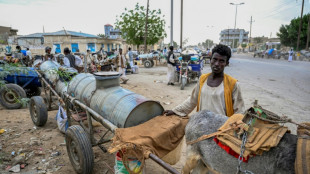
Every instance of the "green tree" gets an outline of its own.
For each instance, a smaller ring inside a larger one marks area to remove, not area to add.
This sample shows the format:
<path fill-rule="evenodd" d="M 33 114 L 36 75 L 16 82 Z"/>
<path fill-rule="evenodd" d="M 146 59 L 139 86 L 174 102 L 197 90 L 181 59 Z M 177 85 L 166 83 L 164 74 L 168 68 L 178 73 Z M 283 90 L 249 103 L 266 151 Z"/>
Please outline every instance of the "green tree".
<path fill-rule="evenodd" d="M 98 34 L 97 36 L 104 38 L 105 38 L 105 35 L 103 34 Z"/>
<path fill-rule="evenodd" d="M 298 32 L 299 30 L 300 17 L 292 19 L 289 25 L 281 25 L 281 26 L 277 35 L 280 39 L 282 45 L 290 47 L 294 47 L 292 48 L 296 49 L 297 45 Z M 303 49 L 306 45 L 307 35 L 308 21 L 310 13 L 307 14 L 302 17 L 302 26 L 300 36 L 300 43 L 299 48 Z"/>
<path fill-rule="evenodd" d="M 127 8 L 125 8 L 125 12 L 124 12 L 118 17 L 117 15 L 116 24 L 115 22 L 116 28 L 120 29 L 122 33 L 122 37 L 126 40 L 128 44 L 133 44 L 138 46 L 138 47 L 144 43 L 145 26 L 146 18 L 146 9 L 144 6 L 140 6 L 138 2 L 133 10 L 127 10 Z M 161 10 L 159 9 L 157 10 L 149 10 L 148 17 L 147 25 L 148 29 L 147 36 L 147 45 L 152 45 L 156 43 L 161 39 L 167 36 L 164 29 L 165 25 L 165 21 L 166 20 L 162 19 L 165 15 L 161 16 Z"/>
<path fill-rule="evenodd" d="M 263 37 L 257 37 L 253 38 L 254 40 L 254 42 L 258 43 L 262 43 L 263 41 Z"/>
<path fill-rule="evenodd" d="M 207 38 L 205 42 L 202 42 L 202 46 L 205 48 L 209 48 L 210 50 L 210 46 L 211 48 L 214 43 L 213 40 L 208 39 Z"/>

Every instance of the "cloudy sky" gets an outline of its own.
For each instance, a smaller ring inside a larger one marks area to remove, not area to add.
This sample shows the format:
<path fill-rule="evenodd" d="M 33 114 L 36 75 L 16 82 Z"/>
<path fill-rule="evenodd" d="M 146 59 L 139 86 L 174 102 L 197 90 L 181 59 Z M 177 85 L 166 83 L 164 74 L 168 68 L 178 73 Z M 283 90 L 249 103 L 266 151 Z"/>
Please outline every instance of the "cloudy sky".
<path fill-rule="evenodd" d="M 18 34 L 23 35 L 42 32 L 44 27 L 46 32 L 54 32 L 64 29 L 74 31 L 83 32 L 96 35 L 100 33 L 104 33 L 104 25 L 108 23 L 114 25 L 116 20 L 116 16 L 121 14 L 125 8 L 133 9 L 137 2 L 146 6 L 147 0 L 0 0 L 0 26 L 10 26 L 15 29 L 19 30 Z M 183 0 L 184 4 L 183 21 L 183 38 L 188 38 L 188 44 L 196 44 L 212 38 L 217 44 L 219 41 L 219 34 L 222 29 L 233 28 L 235 19 L 235 7 L 229 3 L 239 3 L 244 2 L 244 5 L 238 6 L 237 21 L 236 28 L 240 28 L 250 31 L 250 18 L 253 17 L 254 22 L 252 26 L 252 37 L 259 36 L 275 37 L 277 32 L 282 24 L 289 24 L 291 19 L 300 16 L 302 0 Z M 166 30 L 167 36 L 164 43 L 170 42 L 170 0 L 150 0 L 150 9 L 161 9 L 166 23 Z M 174 0 L 174 12 L 173 37 L 176 42 L 180 43 L 180 0 Z M 305 0 L 304 14 L 310 12 L 310 0 Z"/>

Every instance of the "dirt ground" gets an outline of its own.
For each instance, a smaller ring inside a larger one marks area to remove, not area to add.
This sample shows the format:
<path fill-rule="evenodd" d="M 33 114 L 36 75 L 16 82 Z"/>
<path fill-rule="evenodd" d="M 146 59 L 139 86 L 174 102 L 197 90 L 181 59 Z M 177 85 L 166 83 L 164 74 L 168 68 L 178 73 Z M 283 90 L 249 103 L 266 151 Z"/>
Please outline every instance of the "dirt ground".
<path fill-rule="evenodd" d="M 7 131 L 0 135 L 0 173 L 7 173 L 5 169 L 12 165 L 13 161 L 19 161 L 18 156 L 25 155 L 26 160 L 21 163 L 26 165 L 21 171 L 21 173 L 74 173 L 74 170 L 69 160 L 67 153 L 63 134 L 58 129 L 55 118 L 57 111 L 48 111 L 49 117 L 47 123 L 44 127 L 35 127 L 31 120 L 28 108 L 16 110 L 7 110 L 0 106 L 0 129 L 4 129 Z M 184 90 L 180 90 L 180 85 L 171 86 L 167 86 L 166 71 L 166 66 L 158 66 L 148 69 L 141 67 L 139 74 L 128 75 L 129 79 L 128 84 L 122 85 L 125 88 L 153 100 L 159 101 L 165 109 L 171 109 L 184 101 L 190 95 L 195 83 L 187 85 Z M 283 100 L 280 95 L 268 90 L 274 87 L 267 86 L 264 88 L 256 83 L 258 77 L 248 83 L 239 79 L 243 92 L 246 108 L 250 107 L 253 101 L 258 98 L 260 103 L 269 110 L 282 114 L 286 112 L 293 116 L 302 115 L 298 121 L 309 121 L 309 90 L 304 92 L 303 101 L 307 102 L 300 106 L 303 110 L 297 109 L 295 110 L 290 107 L 292 101 Z M 115 154 L 104 153 L 97 147 L 93 148 L 95 158 L 94 169 L 94 174 L 105 173 L 113 173 Z M 146 160 L 146 166 L 145 173 L 156 173 L 160 174 L 168 172 L 151 160 Z M 185 162 L 185 144 L 183 144 L 182 156 L 180 161 L 172 166 L 180 172 Z M 233 68 L 238 69 L 238 59 L 228 68 L 227 72 L 229 72 L 234 76 L 239 75 L 238 71 L 229 70 Z M 95 129 L 96 134 L 101 134 L 105 129 L 100 126 Z M 203 72 L 210 72 L 209 65 L 205 66 Z M 250 79 L 252 78 L 240 75 L 242 79 Z M 267 79 L 272 82 L 272 77 Z M 260 79 L 264 79 L 262 73 Z M 105 147 L 110 146 L 107 143 Z M 16 154 L 12 155 L 13 151 Z"/>

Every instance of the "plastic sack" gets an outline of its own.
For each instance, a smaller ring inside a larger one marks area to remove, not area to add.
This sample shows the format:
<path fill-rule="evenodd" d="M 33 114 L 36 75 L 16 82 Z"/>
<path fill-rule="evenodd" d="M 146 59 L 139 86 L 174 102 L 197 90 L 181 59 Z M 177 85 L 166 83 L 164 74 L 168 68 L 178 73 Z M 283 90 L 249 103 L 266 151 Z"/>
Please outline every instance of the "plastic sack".
<path fill-rule="evenodd" d="M 66 133 L 66 131 L 68 127 L 68 122 L 66 112 L 64 110 L 60 105 L 57 113 L 56 116 L 55 120 L 56 119 L 59 130 L 63 133 Z"/>
<path fill-rule="evenodd" d="M 114 165 L 115 174 L 129 174 L 129 173 L 124 165 L 122 161 L 122 157 L 121 159 L 120 155 L 118 151 L 115 158 L 115 167 Z M 129 169 L 133 171 L 133 172 L 137 172 L 139 171 L 141 166 L 141 162 L 134 158 L 130 159 L 128 159 Z M 142 171 L 138 174 L 142 174 L 143 173 Z"/>

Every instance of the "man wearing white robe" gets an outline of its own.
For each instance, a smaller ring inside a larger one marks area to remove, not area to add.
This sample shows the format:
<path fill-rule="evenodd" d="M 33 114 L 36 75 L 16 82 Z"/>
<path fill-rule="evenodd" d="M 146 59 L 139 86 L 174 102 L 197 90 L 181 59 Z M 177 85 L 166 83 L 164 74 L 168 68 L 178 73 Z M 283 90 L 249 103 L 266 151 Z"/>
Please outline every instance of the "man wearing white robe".
<path fill-rule="evenodd" d="M 168 54 L 167 61 L 167 68 L 168 66 L 167 73 L 168 81 L 168 85 L 174 85 L 175 79 L 175 72 L 176 68 L 175 61 L 175 56 L 173 52 L 173 48 L 174 50 L 173 46 L 170 46 L 169 48 L 170 50 Z"/>

